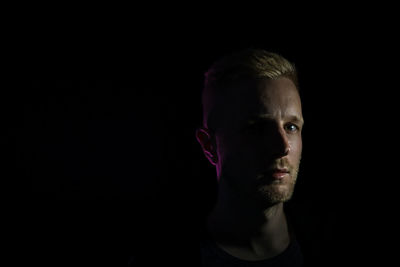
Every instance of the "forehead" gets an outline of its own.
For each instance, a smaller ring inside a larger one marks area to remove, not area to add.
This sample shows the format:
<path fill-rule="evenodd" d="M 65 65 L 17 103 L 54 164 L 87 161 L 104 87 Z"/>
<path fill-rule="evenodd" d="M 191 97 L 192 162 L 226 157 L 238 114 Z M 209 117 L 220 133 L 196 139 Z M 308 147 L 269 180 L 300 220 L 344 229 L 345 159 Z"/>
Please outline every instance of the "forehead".
<path fill-rule="evenodd" d="M 266 79 L 249 82 L 235 86 L 226 103 L 230 114 L 230 117 L 236 119 L 246 119 L 255 116 L 294 116 L 301 117 L 301 101 L 296 87 L 290 79 L 283 77 L 275 80 Z"/>

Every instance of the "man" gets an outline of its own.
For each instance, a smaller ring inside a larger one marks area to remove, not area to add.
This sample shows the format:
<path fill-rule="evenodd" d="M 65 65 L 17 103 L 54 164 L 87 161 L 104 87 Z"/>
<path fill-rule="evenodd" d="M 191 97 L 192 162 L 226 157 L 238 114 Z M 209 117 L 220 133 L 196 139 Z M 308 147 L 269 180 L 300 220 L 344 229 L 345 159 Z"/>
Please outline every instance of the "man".
<path fill-rule="evenodd" d="M 302 258 L 300 249 L 288 225 L 283 204 L 291 198 L 295 185 L 299 168 L 302 150 L 302 137 L 303 117 L 296 70 L 292 64 L 280 55 L 257 49 L 248 49 L 228 56 L 214 63 L 205 76 L 205 84 L 202 97 L 203 107 L 203 127 L 196 130 L 196 137 L 207 159 L 215 166 L 218 182 L 218 195 L 216 203 L 207 220 L 207 229 L 208 237 L 202 242 L 201 255 L 203 266 L 302 266 Z"/>

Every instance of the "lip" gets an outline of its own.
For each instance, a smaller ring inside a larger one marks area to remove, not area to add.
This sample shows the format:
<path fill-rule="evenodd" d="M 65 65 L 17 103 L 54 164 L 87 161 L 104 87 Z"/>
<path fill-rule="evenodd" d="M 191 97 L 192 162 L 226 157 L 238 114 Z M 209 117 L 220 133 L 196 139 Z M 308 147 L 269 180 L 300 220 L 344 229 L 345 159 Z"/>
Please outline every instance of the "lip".
<path fill-rule="evenodd" d="M 284 178 L 287 174 L 288 176 L 288 172 L 283 172 L 275 171 L 271 173 L 271 176 L 275 179 L 279 180 Z"/>
<path fill-rule="evenodd" d="M 277 180 L 281 180 L 282 179 L 288 175 L 289 175 L 289 173 L 288 169 L 284 168 L 285 169 L 280 169 L 276 168 L 278 169 L 273 169 L 269 171 L 269 173 L 271 176 L 273 178 Z"/>

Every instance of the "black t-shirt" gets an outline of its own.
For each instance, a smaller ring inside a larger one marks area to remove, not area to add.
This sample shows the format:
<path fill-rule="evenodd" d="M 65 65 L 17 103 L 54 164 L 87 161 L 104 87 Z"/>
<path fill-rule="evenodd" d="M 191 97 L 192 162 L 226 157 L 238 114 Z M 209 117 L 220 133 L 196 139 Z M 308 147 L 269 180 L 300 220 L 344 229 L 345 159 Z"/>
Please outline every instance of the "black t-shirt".
<path fill-rule="evenodd" d="M 220 267 L 228 266 L 233 267 L 239 267 L 243 266 L 250 267 L 284 267 L 288 266 L 293 267 L 298 267 L 303 266 L 303 256 L 297 241 L 293 241 L 280 255 L 266 260 L 254 261 L 248 261 L 239 259 L 229 254 L 216 245 L 211 239 L 202 239 L 201 241 L 197 240 L 197 246 L 195 241 L 187 243 L 186 242 L 175 244 L 172 241 L 168 246 L 164 244 L 160 246 L 156 243 L 153 249 L 136 251 L 136 255 L 132 257 L 128 266 L 136 267 L 159 266 L 183 266 Z"/>
<path fill-rule="evenodd" d="M 202 267 L 234 267 L 232 266 L 239 267 L 298 267 L 303 266 L 303 256 L 301 252 L 300 246 L 296 240 L 292 241 L 286 249 L 279 255 L 269 259 L 256 261 L 250 261 L 239 259 L 231 255 L 216 245 L 216 243 L 210 240 L 203 240 L 201 243 L 201 261 Z"/>

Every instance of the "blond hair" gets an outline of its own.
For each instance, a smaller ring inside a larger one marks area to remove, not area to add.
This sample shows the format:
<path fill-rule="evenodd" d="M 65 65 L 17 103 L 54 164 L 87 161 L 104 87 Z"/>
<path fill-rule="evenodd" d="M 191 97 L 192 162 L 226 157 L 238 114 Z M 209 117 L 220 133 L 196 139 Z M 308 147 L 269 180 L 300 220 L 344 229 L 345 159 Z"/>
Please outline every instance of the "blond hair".
<path fill-rule="evenodd" d="M 277 53 L 270 52 L 260 49 L 246 49 L 224 57 L 213 64 L 205 74 L 205 79 L 202 97 L 203 111 L 203 125 L 207 128 L 209 128 L 208 122 L 215 109 L 215 98 L 228 90 L 234 83 L 250 80 L 267 78 L 268 79 L 277 79 L 281 77 L 288 77 L 295 85 L 298 90 L 298 80 L 295 65 Z"/>

